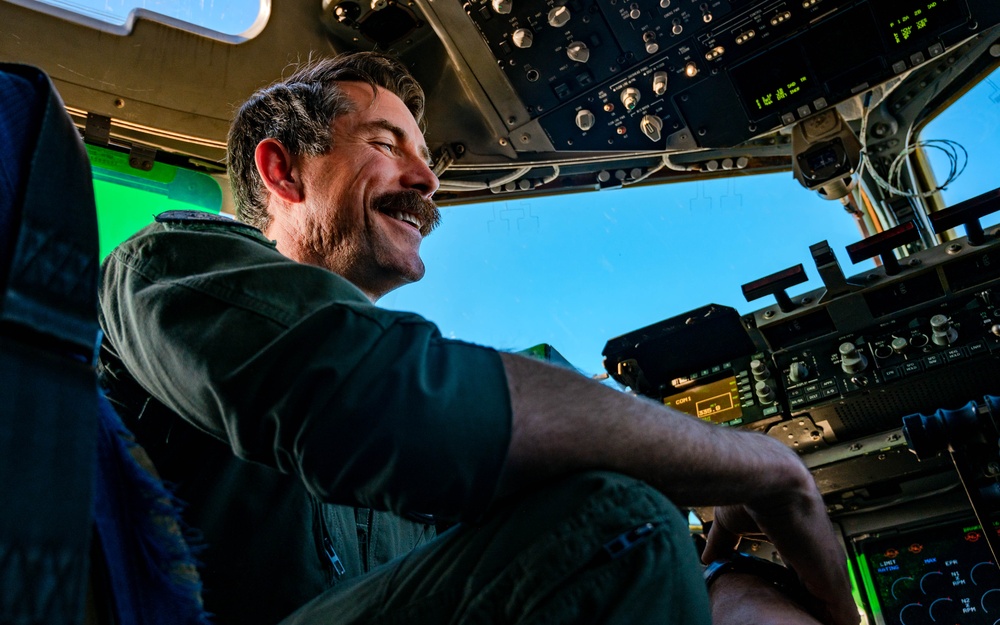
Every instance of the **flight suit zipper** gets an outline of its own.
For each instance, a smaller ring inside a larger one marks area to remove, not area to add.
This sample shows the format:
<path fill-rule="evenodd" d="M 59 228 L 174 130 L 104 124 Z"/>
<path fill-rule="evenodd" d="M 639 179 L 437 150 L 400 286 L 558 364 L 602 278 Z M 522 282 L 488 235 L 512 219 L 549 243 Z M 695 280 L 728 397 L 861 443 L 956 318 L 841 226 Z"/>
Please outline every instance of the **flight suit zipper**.
<path fill-rule="evenodd" d="M 356 508 L 355 512 L 357 531 L 359 553 L 362 565 L 363 572 L 368 572 L 370 568 L 369 563 L 369 550 L 371 542 L 371 536 L 373 521 L 373 510 L 366 508 Z"/>
<path fill-rule="evenodd" d="M 320 530 L 321 557 L 329 561 L 329 565 L 337 578 L 342 577 L 346 572 L 346 568 L 336 551 L 323 513 L 323 506 L 319 501 L 312 497 L 310 497 L 316 521 Z M 334 579 L 330 578 L 327 583 L 332 583 Z"/>

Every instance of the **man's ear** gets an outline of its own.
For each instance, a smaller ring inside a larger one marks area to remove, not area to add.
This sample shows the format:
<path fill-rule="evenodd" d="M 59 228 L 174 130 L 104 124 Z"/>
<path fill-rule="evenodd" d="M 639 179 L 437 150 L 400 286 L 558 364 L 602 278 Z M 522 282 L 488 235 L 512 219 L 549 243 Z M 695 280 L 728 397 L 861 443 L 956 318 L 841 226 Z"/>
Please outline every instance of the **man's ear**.
<path fill-rule="evenodd" d="M 304 195 L 300 173 L 296 160 L 293 156 L 281 142 L 271 137 L 260 142 L 255 149 L 255 164 L 266 188 L 273 194 L 288 202 L 297 203 L 303 201 Z"/>

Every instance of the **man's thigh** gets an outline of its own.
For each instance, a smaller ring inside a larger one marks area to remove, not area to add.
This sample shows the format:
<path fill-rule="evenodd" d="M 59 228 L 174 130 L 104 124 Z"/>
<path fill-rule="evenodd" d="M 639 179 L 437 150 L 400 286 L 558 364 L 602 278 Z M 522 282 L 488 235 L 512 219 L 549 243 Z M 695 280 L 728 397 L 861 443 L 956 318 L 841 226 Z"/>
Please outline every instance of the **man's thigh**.
<path fill-rule="evenodd" d="M 590 472 L 550 483 L 497 507 L 481 524 L 461 524 L 420 549 L 321 596 L 297 612 L 281 625 L 372 623 L 444 624 L 533 623 L 662 623 L 709 624 L 708 602 L 686 522 L 667 499 L 641 482 L 612 473 Z"/>

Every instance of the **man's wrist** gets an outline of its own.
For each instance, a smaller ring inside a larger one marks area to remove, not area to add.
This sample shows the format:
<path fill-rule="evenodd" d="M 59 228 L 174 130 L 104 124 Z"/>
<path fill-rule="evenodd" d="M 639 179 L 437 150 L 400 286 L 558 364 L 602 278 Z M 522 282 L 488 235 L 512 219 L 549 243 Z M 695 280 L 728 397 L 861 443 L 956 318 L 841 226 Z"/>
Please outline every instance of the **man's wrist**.
<path fill-rule="evenodd" d="M 820 606 L 817 599 L 810 594 L 805 588 L 794 571 L 776 563 L 744 553 L 738 552 L 728 559 L 717 560 L 708 565 L 704 570 L 704 577 L 707 589 L 711 589 L 712 584 L 725 574 L 732 573 L 752 575 L 772 585 L 784 595 L 807 611 L 815 615 Z"/>

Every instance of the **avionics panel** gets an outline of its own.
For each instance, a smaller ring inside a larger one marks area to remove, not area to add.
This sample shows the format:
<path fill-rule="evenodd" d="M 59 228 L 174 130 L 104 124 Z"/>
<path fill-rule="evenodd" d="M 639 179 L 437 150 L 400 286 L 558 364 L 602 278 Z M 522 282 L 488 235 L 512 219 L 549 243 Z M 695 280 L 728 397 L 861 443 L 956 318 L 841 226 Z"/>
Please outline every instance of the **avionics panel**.
<path fill-rule="evenodd" d="M 531 118 L 510 130 L 540 126 L 556 150 L 606 151 L 733 146 L 833 106 L 927 62 L 976 33 L 1000 23 L 1000 11 L 995 0 L 811 0 L 806 2 L 715 0 L 574 0 L 539 3 L 469 0 L 462 5 Z M 515 149 L 532 150 L 532 146 L 513 143 Z"/>
<path fill-rule="evenodd" d="M 982 527 L 972 518 L 963 518 L 941 524 L 900 530 L 892 528 L 866 535 L 852 544 L 864 591 L 877 625 L 915 625 L 930 624 L 994 625 L 1000 617 L 1000 573 L 987 545 Z M 996 522 L 990 531 L 998 532 Z"/>

